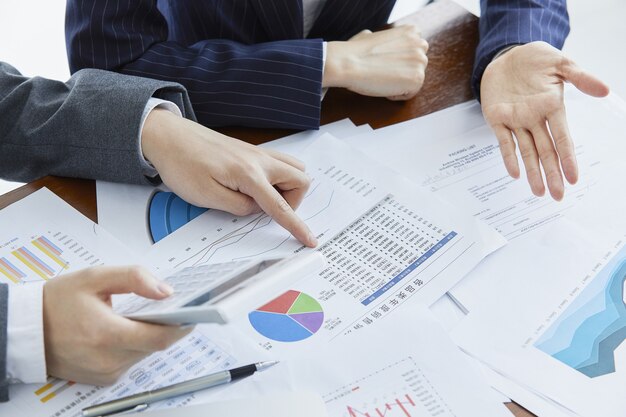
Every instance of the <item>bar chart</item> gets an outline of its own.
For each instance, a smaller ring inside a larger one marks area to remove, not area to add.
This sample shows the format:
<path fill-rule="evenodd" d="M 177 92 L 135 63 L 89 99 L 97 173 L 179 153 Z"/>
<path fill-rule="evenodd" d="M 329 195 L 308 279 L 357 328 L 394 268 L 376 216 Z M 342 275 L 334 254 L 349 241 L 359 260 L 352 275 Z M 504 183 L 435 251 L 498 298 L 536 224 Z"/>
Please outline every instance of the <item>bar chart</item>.
<path fill-rule="evenodd" d="M 56 397 L 63 392 L 75 385 L 75 382 L 69 381 L 65 381 L 57 378 L 49 377 L 46 382 L 46 384 L 42 386 L 35 391 L 35 395 L 39 397 L 40 402 L 45 403 Z M 96 386 L 94 389 L 97 390 Z"/>
<path fill-rule="evenodd" d="M 71 266 L 79 266 L 84 267 L 96 265 L 100 263 L 99 259 L 93 255 L 82 245 L 70 236 L 59 232 L 47 232 L 45 233 L 35 233 L 20 237 L 14 238 L 0 246 L 0 282 L 12 284 L 23 284 L 42 280 L 47 281 L 69 270 Z"/>
<path fill-rule="evenodd" d="M 454 415 L 444 400 L 412 357 L 406 357 L 382 368 L 369 372 L 361 377 L 323 396 L 329 411 L 329 415 L 345 417 L 450 417 Z"/>
<path fill-rule="evenodd" d="M 374 411 L 369 410 L 365 411 L 358 410 L 350 406 L 347 406 L 347 410 L 350 417 L 357 417 L 361 416 L 366 417 L 390 417 L 396 415 L 407 417 L 412 417 L 411 410 L 416 407 L 416 404 L 409 394 L 406 394 L 402 397 L 393 399 L 393 401 L 378 405 L 374 409 Z"/>

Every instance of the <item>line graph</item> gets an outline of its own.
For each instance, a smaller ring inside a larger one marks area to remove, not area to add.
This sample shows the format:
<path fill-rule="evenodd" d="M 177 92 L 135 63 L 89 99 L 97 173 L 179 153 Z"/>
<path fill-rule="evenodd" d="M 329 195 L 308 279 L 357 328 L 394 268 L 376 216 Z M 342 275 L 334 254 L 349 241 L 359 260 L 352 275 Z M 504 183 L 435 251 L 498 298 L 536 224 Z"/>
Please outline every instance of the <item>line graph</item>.
<path fill-rule="evenodd" d="M 233 255 L 224 254 L 219 260 L 240 260 L 265 255 L 280 249 L 292 239 L 290 234 L 265 213 L 261 213 L 243 218 L 234 218 L 230 224 L 245 223 L 222 236 L 205 244 L 205 245 L 179 261 L 174 265 L 175 269 L 185 265 L 195 266 L 215 261 L 216 257 L 231 247 L 237 246 L 237 251 L 233 251 Z M 313 194 L 323 192 L 326 197 L 322 201 L 318 195 L 316 203 L 303 208 L 303 212 L 299 214 L 305 222 L 315 219 L 331 208 L 334 200 L 335 190 L 319 182 L 305 197 L 304 201 L 309 200 Z M 264 239 L 255 239 L 256 232 L 269 228 L 273 229 L 264 232 Z M 301 245 L 294 240 L 294 249 L 285 249 L 285 253 L 298 249 Z M 249 245 L 237 245 L 247 239 L 253 243 Z M 242 246 L 249 247 L 250 252 L 242 254 Z M 322 202 L 321 207 L 318 202 Z"/>
<path fill-rule="evenodd" d="M 255 254 L 234 258 L 234 260 L 239 260 L 264 255 L 275 250 L 279 248 L 291 238 L 291 235 L 288 234 L 286 238 L 284 239 L 278 244 L 272 248 Z M 321 209 L 313 215 L 302 219 L 305 223 L 321 214 L 329 208 L 332 202 L 333 196 L 335 191 L 333 190 L 329 199 L 328 204 Z"/>
<path fill-rule="evenodd" d="M 331 415 L 346 417 L 455 417 L 453 413 L 412 357 L 409 356 L 373 371 L 324 395 L 323 398 Z"/>

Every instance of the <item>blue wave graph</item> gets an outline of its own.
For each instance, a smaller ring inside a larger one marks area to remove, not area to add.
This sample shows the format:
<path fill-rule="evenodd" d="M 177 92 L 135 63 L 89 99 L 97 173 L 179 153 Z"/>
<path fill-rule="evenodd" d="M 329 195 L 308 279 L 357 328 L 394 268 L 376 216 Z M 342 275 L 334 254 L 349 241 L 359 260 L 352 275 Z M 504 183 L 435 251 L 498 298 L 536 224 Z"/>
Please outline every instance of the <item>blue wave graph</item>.
<path fill-rule="evenodd" d="M 535 344 L 535 347 L 590 378 L 594 378 L 615 373 L 615 351 L 626 339 L 626 305 L 624 299 L 624 285 L 626 281 L 626 254 L 623 250 L 604 268 L 572 303 L 568 308 Z"/>
<path fill-rule="evenodd" d="M 153 242 L 156 243 L 197 217 L 206 211 L 207 209 L 194 206 L 186 202 L 173 193 L 169 192 L 157 191 L 150 199 L 148 210 L 148 222 L 151 235 Z"/>

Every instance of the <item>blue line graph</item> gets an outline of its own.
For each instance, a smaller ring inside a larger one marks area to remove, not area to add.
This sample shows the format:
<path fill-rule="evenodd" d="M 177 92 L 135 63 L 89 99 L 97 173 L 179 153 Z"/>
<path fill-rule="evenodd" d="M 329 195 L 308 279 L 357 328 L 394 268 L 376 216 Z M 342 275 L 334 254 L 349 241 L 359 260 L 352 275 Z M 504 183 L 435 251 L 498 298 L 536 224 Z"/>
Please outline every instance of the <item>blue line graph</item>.
<path fill-rule="evenodd" d="M 537 348 L 572 368 L 591 378 L 601 377 L 616 372 L 615 363 L 615 351 L 626 339 L 626 306 L 624 296 L 624 285 L 626 281 L 626 249 L 623 250 L 608 264 L 596 276 L 566 310 L 535 344 Z"/>

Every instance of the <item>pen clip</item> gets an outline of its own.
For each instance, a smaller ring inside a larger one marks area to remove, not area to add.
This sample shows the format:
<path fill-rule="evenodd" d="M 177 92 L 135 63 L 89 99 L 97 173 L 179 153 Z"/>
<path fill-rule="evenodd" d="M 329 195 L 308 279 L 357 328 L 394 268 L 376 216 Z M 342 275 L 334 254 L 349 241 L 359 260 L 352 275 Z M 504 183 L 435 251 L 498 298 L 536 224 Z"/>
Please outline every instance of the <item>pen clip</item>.
<path fill-rule="evenodd" d="M 116 412 L 111 414 L 107 414 L 97 417 L 110 417 L 124 415 L 132 413 L 138 413 L 144 411 L 148 408 L 149 408 L 149 404 L 143 403 L 145 404 L 140 404 L 134 407 Z"/>

